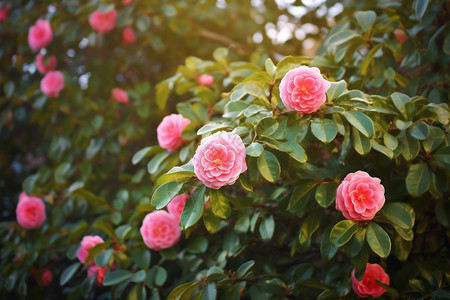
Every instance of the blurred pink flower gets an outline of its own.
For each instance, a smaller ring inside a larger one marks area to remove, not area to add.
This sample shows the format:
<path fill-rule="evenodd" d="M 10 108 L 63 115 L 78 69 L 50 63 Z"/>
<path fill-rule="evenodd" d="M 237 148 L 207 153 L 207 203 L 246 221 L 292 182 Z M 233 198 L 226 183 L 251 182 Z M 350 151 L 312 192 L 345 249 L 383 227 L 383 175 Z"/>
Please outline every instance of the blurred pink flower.
<path fill-rule="evenodd" d="M 98 244 L 104 243 L 104 241 L 100 236 L 96 235 L 94 236 L 84 236 L 80 244 L 82 244 L 81 245 L 77 252 L 77 256 L 81 263 L 86 263 L 86 259 L 90 253 L 87 251 Z M 91 260 L 90 264 L 95 264 Z"/>
<path fill-rule="evenodd" d="M 125 104 L 129 103 L 129 100 L 127 92 L 125 90 L 118 88 L 113 88 L 111 93 L 112 97 L 120 103 Z"/>
<path fill-rule="evenodd" d="M 368 173 L 361 171 L 356 171 L 358 172 L 348 174 L 338 187 L 336 198 L 336 209 L 342 212 L 345 218 L 355 221 L 371 220 L 375 215 L 383 206 L 385 202 L 385 198 L 384 194 L 385 190 L 379 178 L 371 177 Z"/>
<path fill-rule="evenodd" d="M 368 263 L 363 277 L 361 281 L 358 281 L 355 276 L 355 270 L 353 270 L 351 274 L 352 280 L 352 285 L 353 289 L 358 296 L 363 298 L 372 297 L 378 297 L 382 295 L 387 290 L 380 285 L 375 281 L 378 280 L 387 285 L 389 285 L 390 280 L 388 275 L 379 264 L 372 264 Z"/>
<path fill-rule="evenodd" d="M 87 276 L 89 277 L 95 274 L 97 274 L 96 283 L 99 285 L 103 285 L 103 283 L 106 272 L 109 269 L 106 266 L 102 268 L 95 264 L 94 264 L 90 266 L 87 271 Z"/>
<path fill-rule="evenodd" d="M 198 84 L 206 86 L 208 86 L 212 84 L 214 80 L 214 77 L 210 75 L 206 74 L 202 74 L 204 75 L 200 75 L 197 79 Z"/>
<path fill-rule="evenodd" d="M 128 5 L 133 1 L 131 0 L 123 0 L 122 3 L 124 5 Z"/>
<path fill-rule="evenodd" d="M 45 206 L 42 199 L 35 197 L 26 195 L 26 193 L 22 192 L 19 197 L 19 201 L 16 209 L 17 221 L 23 228 L 28 229 L 33 229 L 38 228 L 42 225 L 46 218 Z"/>
<path fill-rule="evenodd" d="M 50 270 L 46 269 L 47 270 L 44 270 L 41 276 L 42 283 L 44 287 L 48 286 L 49 285 L 53 282 L 53 274 Z"/>
<path fill-rule="evenodd" d="M 312 67 L 302 66 L 289 71 L 281 81 L 279 89 L 280 89 L 280 96 L 287 109 L 301 113 L 305 113 L 309 114 L 317 111 L 322 104 L 326 101 L 326 92 L 332 84 L 323 78 L 318 68 Z"/>
<path fill-rule="evenodd" d="M 162 148 L 166 149 L 172 152 L 176 151 L 180 146 L 186 142 L 181 136 L 182 133 L 186 126 L 190 125 L 190 120 L 186 118 L 179 114 L 172 114 L 163 118 L 163 119 L 157 128 L 157 137 L 159 144 Z"/>
<path fill-rule="evenodd" d="M 30 27 L 29 31 L 28 32 L 28 42 L 31 48 L 36 51 L 46 47 L 52 40 L 53 33 L 50 24 L 48 20 L 38 20 L 35 24 L 34 26 Z"/>
<path fill-rule="evenodd" d="M 6 21 L 7 17 L 7 14 L 10 9 L 11 5 L 9 3 L 2 8 L 3 4 L 1 2 L 0 5 L 0 23 Z"/>
<path fill-rule="evenodd" d="M 408 39 L 408 37 L 406 33 L 403 29 L 399 28 L 396 28 L 393 33 L 394 33 L 395 36 L 398 43 L 402 44 L 403 43 Z"/>
<path fill-rule="evenodd" d="M 46 64 L 44 60 L 44 56 L 42 54 L 38 54 L 36 57 L 36 61 L 35 62 L 37 69 L 41 74 L 45 74 L 55 69 L 57 65 L 57 61 L 55 56 L 53 55 L 51 55 L 48 59 L 48 64 Z"/>
<path fill-rule="evenodd" d="M 163 210 L 154 211 L 146 215 L 141 226 L 140 231 L 142 237 L 145 244 L 150 248 L 158 251 L 169 248 L 175 245 L 178 241 L 180 237 L 181 233 L 178 220 L 171 214 Z"/>
<path fill-rule="evenodd" d="M 123 28 L 122 35 L 122 39 L 124 44 L 126 45 L 132 43 L 136 41 L 136 36 L 133 30 L 130 26 L 129 26 L 124 29 Z"/>
<path fill-rule="evenodd" d="M 60 92 L 64 87 L 64 78 L 63 74 L 59 71 L 50 71 L 45 75 L 41 81 L 40 86 L 42 92 L 48 97 L 58 97 Z"/>
<path fill-rule="evenodd" d="M 168 211 L 180 222 L 180 218 L 183 210 L 188 199 L 189 199 L 190 195 L 186 194 L 181 194 L 176 196 L 171 200 L 167 206 Z"/>
<path fill-rule="evenodd" d="M 89 17 L 89 22 L 92 28 L 96 31 L 100 33 L 107 33 L 109 32 L 115 27 L 117 12 L 115 9 L 110 10 L 110 11 L 103 13 L 98 10 L 92 13 Z"/>
<path fill-rule="evenodd" d="M 245 159 L 245 147 L 241 139 L 237 134 L 220 131 L 202 140 L 194 155 L 193 160 L 194 170 L 198 178 L 208 187 L 218 189 L 223 186 L 233 184 L 238 178 L 240 174 L 246 171 L 247 167 Z"/>

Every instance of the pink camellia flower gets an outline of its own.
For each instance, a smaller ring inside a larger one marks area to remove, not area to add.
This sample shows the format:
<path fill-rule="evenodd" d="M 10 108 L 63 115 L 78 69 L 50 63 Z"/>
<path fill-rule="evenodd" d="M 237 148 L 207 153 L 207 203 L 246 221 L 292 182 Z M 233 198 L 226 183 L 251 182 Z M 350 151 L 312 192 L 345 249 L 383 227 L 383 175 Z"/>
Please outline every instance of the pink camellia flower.
<path fill-rule="evenodd" d="M 395 36 L 398 43 L 402 44 L 403 43 L 408 39 L 408 37 L 406 33 L 403 29 L 399 28 L 396 28 L 393 33 L 394 33 Z"/>
<path fill-rule="evenodd" d="M 122 3 L 124 5 L 128 5 L 133 1 L 131 0 L 123 0 Z"/>
<path fill-rule="evenodd" d="M 31 48 L 36 51 L 46 47 L 51 41 L 53 36 L 52 30 L 50 24 L 48 20 L 38 20 L 35 25 L 30 28 L 28 34 L 28 42 Z"/>
<path fill-rule="evenodd" d="M 104 241 L 100 236 L 96 235 L 94 236 L 84 236 L 81 242 L 81 245 L 77 252 L 77 256 L 80 261 L 80 262 L 85 263 L 87 258 L 89 254 L 88 250 L 97 245 L 98 244 L 104 243 Z M 90 263 L 93 264 L 93 262 Z"/>
<path fill-rule="evenodd" d="M 35 62 L 37 69 L 41 74 L 45 74 L 56 69 L 57 63 L 56 57 L 53 55 L 51 55 L 48 59 L 48 64 L 46 64 L 44 60 L 44 56 L 42 54 L 38 54 Z"/>
<path fill-rule="evenodd" d="M 199 179 L 209 188 L 218 189 L 223 186 L 233 184 L 238 178 L 240 174 L 246 171 L 247 167 L 245 159 L 245 147 L 241 139 L 237 134 L 220 131 L 202 140 L 194 155 L 193 159 L 194 171 Z"/>
<path fill-rule="evenodd" d="M 122 31 L 122 38 L 124 45 L 132 43 L 136 41 L 136 37 L 134 32 L 132 28 L 129 26 Z"/>
<path fill-rule="evenodd" d="M 113 88 L 112 92 L 111 93 L 112 97 L 120 103 L 125 104 L 129 103 L 129 100 L 127 92 L 125 90 L 118 88 Z"/>
<path fill-rule="evenodd" d="M 191 195 L 185 194 L 181 194 L 176 196 L 171 200 L 167 206 L 168 211 L 174 216 L 175 216 L 179 223 L 181 215 L 186 203 L 190 196 Z"/>
<path fill-rule="evenodd" d="M 3 4 L 1 2 L 0 4 L 0 23 L 6 21 L 7 17 L 7 14 L 10 9 L 11 5 L 9 3 L 3 8 L 2 9 Z"/>
<path fill-rule="evenodd" d="M 204 75 L 200 75 L 197 79 L 198 84 L 206 86 L 208 86 L 212 84 L 214 80 L 214 77 L 210 75 L 206 74 L 202 74 Z"/>
<path fill-rule="evenodd" d="M 107 33 L 109 32 L 115 27 L 117 12 L 114 8 L 108 12 L 103 13 L 98 10 L 92 13 L 89 17 L 89 22 L 92 28 L 96 31 L 100 33 Z"/>
<path fill-rule="evenodd" d="M 141 226 L 140 230 L 144 243 L 150 248 L 158 251 L 169 248 L 175 245 L 178 241 L 180 237 L 181 233 L 179 226 L 178 227 L 179 221 L 173 215 L 163 210 L 154 211 L 146 215 Z"/>
<path fill-rule="evenodd" d="M 39 198 L 31 196 L 26 195 L 26 193 L 22 192 L 19 197 L 19 201 L 16 209 L 17 221 L 23 228 L 28 229 L 32 229 L 39 228 L 43 223 L 46 219 L 46 215 L 44 202 Z"/>
<path fill-rule="evenodd" d="M 182 133 L 186 126 L 190 125 L 190 120 L 186 118 L 179 114 L 172 114 L 163 118 L 163 119 L 157 128 L 157 137 L 159 144 L 162 148 L 166 149 L 172 152 L 176 151 L 180 146 L 186 142 L 181 136 Z"/>
<path fill-rule="evenodd" d="M 109 269 L 106 266 L 102 268 L 95 264 L 94 264 L 88 268 L 87 273 L 88 277 L 93 276 L 91 275 L 97 274 L 96 283 L 99 285 L 103 285 L 103 283 L 106 272 Z"/>
<path fill-rule="evenodd" d="M 42 92 L 48 97 L 58 97 L 60 92 L 64 87 L 64 78 L 63 74 L 59 71 L 50 71 L 45 75 L 41 81 L 40 86 Z"/>
<path fill-rule="evenodd" d="M 382 295 L 387 290 L 380 285 L 375 281 L 377 280 L 389 286 L 389 276 L 383 269 L 379 264 L 372 264 L 368 263 L 363 277 L 361 281 L 358 281 L 355 276 L 355 270 L 353 270 L 351 274 L 352 280 L 352 285 L 353 289 L 358 296 L 364 298 L 371 297 L 378 297 Z"/>
<path fill-rule="evenodd" d="M 50 270 L 46 269 L 47 270 L 44 270 L 41 276 L 42 283 L 44 287 L 48 286 L 49 285 L 53 282 L 53 274 Z"/>
<path fill-rule="evenodd" d="M 336 209 L 342 212 L 345 218 L 355 221 L 360 221 L 371 220 L 375 215 L 383 206 L 385 202 L 385 198 L 384 194 L 385 190 L 379 178 L 371 177 L 368 173 L 361 171 L 356 171 L 358 172 L 348 174 L 338 187 L 336 198 Z"/>
<path fill-rule="evenodd" d="M 326 92 L 332 84 L 323 78 L 318 68 L 312 67 L 302 66 L 289 71 L 282 79 L 279 88 L 282 101 L 288 110 L 309 114 L 317 111 L 322 104 L 326 101 Z"/>

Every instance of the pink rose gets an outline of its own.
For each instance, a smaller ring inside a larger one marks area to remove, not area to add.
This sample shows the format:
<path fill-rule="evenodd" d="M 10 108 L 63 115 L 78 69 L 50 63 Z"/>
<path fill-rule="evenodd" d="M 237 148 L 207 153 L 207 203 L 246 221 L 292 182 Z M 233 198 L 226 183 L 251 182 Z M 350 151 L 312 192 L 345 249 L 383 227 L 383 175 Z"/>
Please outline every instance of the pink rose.
<path fill-rule="evenodd" d="M 174 216 L 175 216 L 179 223 L 181 215 L 186 203 L 190 196 L 191 195 L 185 194 L 181 194 L 176 196 L 171 200 L 167 206 L 168 211 Z"/>
<path fill-rule="evenodd" d="M 64 87 L 64 78 L 63 74 L 59 71 L 50 71 L 45 75 L 41 81 L 40 86 L 42 92 L 48 97 L 58 97 L 60 92 Z"/>
<path fill-rule="evenodd" d="M 117 100 L 120 103 L 125 104 L 129 103 L 129 99 L 126 91 L 122 89 L 118 88 L 113 88 L 112 92 L 111 93 L 113 98 Z"/>
<path fill-rule="evenodd" d="M 90 253 L 87 251 L 98 244 L 104 243 L 104 241 L 100 236 L 96 235 L 94 236 L 84 236 L 81 242 L 81 245 L 77 252 L 77 256 L 80 261 L 80 262 L 85 263 L 86 259 Z M 90 263 L 93 264 L 93 262 Z"/>
<path fill-rule="evenodd" d="M 241 139 L 237 134 L 220 131 L 202 140 L 194 155 L 193 159 L 194 171 L 199 179 L 208 187 L 218 189 L 223 186 L 233 184 L 238 178 L 241 173 L 245 172 L 247 168 L 245 158 L 245 147 Z"/>
<path fill-rule="evenodd" d="M 114 9 L 110 11 L 109 12 L 103 13 L 98 10 L 92 13 L 89 17 L 89 22 L 92 28 L 96 31 L 100 33 L 106 33 L 110 32 L 115 26 L 117 13 L 118 12 Z"/>
<path fill-rule="evenodd" d="M 169 248 L 176 244 L 180 237 L 181 233 L 180 229 L 178 225 L 178 220 L 174 216 L 163 210 L 154 211 L 146 215 L 141 226 L 140 230 L 144 243 L 150 248 L 158 251 Z"/>
<path fill-rule="evenodd" d="M 28 34 L 28 42 L 31 48 L 36 51 L 46 47 L 52 40 L 53 33 L 48 20 L 38 20 L 35 25 L 30 28 Z"/>
<path fill-rule="evenodd" d="M 318 68 L 312 67 L 302 66 L 289 71 L 282 79 L 279 88 L 282 101 L 288 110 L 309 114 L 317 111 L 322 104 L 326 101 L 326 92 L 332 84 L 323 78 Z"/>
<path fill-rule="evenodd" d="M 44 270 L 41 276 L 42 283 L 44 287 L 48 286 L 49 285 L 53 282 L 53 274 L 50 270 L 46 269 L 47 270 Z"/>
<path fill-rule="evenodd" d="M 383 269 L 380 265 L 376 264 L 372 264 L 368 263 L 363 277 L 361 281 L 358 281 L 355 277 L 355 270 L 353 270 L 351 274 L 352 280 L 352 285 L 353 289 L 358 296 L 364 298 L 371 297 L 378 297 L 382 295 L 386 290 L 375 281 L 377 280 L 389 286 L 389 276 Z"/>
<path fill-rule="evenodd" d="M 38 54 L 35 62 L 37 69 L 41 74 L 45 74 L 55 69 L 57 65 L 57 61 L 55 56 L 53 55 L 51 55 L 48 59 L 48 64 L 46 64 L 44 60 L 44 56 L 42 54 Z"/>
<path fill-rule="evenodd" d="M 46 219 L 45 205 L 41 199 L 36 197 L 26 195 L 26 193 L 22 192 L 19 197 L 19 201 L 16 209 L 17 221 L 23 228 L 28 229 L 32 229 L 39 228 L 43 223 Z"/>
<path fill-rule="evenodd" d="M 97 274 L 96 283 L 99 285 L 103 285 L 103 283 L 106 272 L 109 269 L 106 266 L 102 268 L 95 264 L 94 264 L 88 268 L 87 273 L 88 277 L 93 276 L 91 275 Z"/>
<path fill-rule="evenodd" d="M 186 142 L 181 136 L 182 133 L 186 126 L 190 125 L 190 120 L 186 118 L 179 114 L 172 114 L 163 118 L 163 119 L 157 128 L 157 137 L 159 144 L 162 148 L 166 149 L 172 152 L 176 151 L 180 146 Z"/>
<path fill-rule="evenodd" d="M 135 34 L 133 30 L 133 29 L 129 26 L 122 31 L 122 38 L 123 42 L 125 45 L 128 44 L 135 42 L 136 38 Z"/>
<path fill-rule="evenodd" d="M 202 74 L 204 75 L 200 75 L 197 79 L 198 84 L 206 86 L 208 86 L 212 84 L 214 80 L 214 77 L 210 75 L 206 74 Z"/>
<path fill-rule="evenodd" d="M 6 21 L 7 17 L 7 14 L 10 9 L 11 5 L 9 3 L 3 8 L 2 9 L 3 4 L 1 2 L 0 5 L 0 22 L 2 22 Z"/>
<path fill-rule="evenodd" d="M 379 178 L 371 177 L 368 173 L 361 171 L 356 171 L 358 172 L 348 174 L 338 187 L 336 198 L 336 209 L 342 212 L 345 218 L 355 221 L 360 221 L 371 220 L 380 209 L 381 209 L 385 202 L 385 198 L 384 194 L 385 190 Z"/>

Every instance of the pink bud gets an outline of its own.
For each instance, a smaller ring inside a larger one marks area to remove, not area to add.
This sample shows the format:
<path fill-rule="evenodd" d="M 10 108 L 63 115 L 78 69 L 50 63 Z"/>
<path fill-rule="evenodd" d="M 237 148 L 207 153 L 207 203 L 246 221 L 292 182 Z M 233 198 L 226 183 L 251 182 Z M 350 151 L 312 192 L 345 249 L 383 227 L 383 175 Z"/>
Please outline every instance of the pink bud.
<path fill-rule="evenodd" d="M 204 75 L 200 75 L 197 79 L 198 84 L 206 86 L 208 86 L 212 84 L 214 80 L 214 77 L 210 75 L 206 74 L 202 74 Z"/>

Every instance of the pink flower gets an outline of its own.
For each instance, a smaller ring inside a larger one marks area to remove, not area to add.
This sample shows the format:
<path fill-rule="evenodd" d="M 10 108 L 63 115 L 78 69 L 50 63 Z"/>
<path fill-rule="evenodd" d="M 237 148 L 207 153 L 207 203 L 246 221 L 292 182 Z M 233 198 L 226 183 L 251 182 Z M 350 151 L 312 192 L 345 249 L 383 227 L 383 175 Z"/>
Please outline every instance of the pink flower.
<path fill-rule="evenodd" d="M 113 98 L 117 100 L 120 103 L 125 104 L 129 103 L 129 99 L 126 91 L 122 89 L 118 88 L 113 88 L 112 92 L 111 93 Z"/>
<path fill-rule="evenodd" d="M 32 229 L 39 228 L 43 223 L 46 219 L 45 205 L 41 199 L 36 197 L 26 195 L 26 193 L 22 192 L 19 197 L 19 201 L 16 209 L 17 221 L 23 228 L 28 229 Z"/>
<path fill-rule="evenodd" d="M 131 0 L 123 0 L 122 3 L 122 4 L 126 6 L 127 5 L 128 5 L 133 1 Z"/>
<path fill-rule="evenodd" d="M 40 86 L 42 92 L 48 97 L 58 97 L 60 92 L 64 87 L 64 78 L 63 74 L 59 71 L 49 71 L 44 77 L 41 81 Z"/>
<path fill-rule="evenodd" d="M 28 42 L 31 48 L 36 51 L 46 47 L 52 40 L 53 33 L 48 20 L 38 20 L 35 25 L 30 28 L 28 34 Z"/>
<path fill-rule="evenodd" d="M 117 12 L 115 9 L 111 10 L 111 11 L 103 13 L 98 10 L 92 13 L 89 17 L 89 22 L 92 28 L 96 31 L 100 33 L 107 33 L 109 32 L 115 27 Z"/>
<path fill-rule="evenodd" d="M 88 277 L 93 276 L 91 275 L 97 274 L 96 283 L 99 285 L 103 285 L 103 283 L 106 272 L 109 269 L 106 266 L 102 268 L 95 264 L 94 264 L 88 268 L 87 273 Z"/>
<path fill-rule="evenodd" d="M 162 148 L 166 149 L 172 152 L 176 151 L 180 146 L 186 142 L 181 136 L 182 133 L 186 126 L 190 125 L 190 120 L 186 118 L 179 114 L 171 114 L 171 115 L 164 117 L 160 124 L 158 125 L 157 130 L 157 137 L 159 144 Z"/>
<path fill-rule="evenodd" d="M 42 283 L 44 287 L 48 286 L 49 285 L 53 282 L 53 274 L 50 270 L 46 269 L 47 270 L 44 270 L 41 276 Z"/>
<path fill-rule="evenodd" d="M 238 178 L 240 174 L 246 171 L 247 167 L 245 159 L 245 147 L 241 139 L 237 134 L 220 131 L 202 140 L 194 155 L 193 159 L 194 171 L 199 179 L 208 187 L 218 189 L 223 186 L 233 184 Z"/>
<path fill-rule="evenodd" d="M 389 286 L 389 276 L 383 269 L 380 265 L 376 264 L 372 264 L 368 263 L 363 277 L 361 281 L 358 281 L 355 277 L 355 270 L 353 270 L 351 274 L 352 280 L 352 285 L 353 289 L 358 296 L 364 298 L 371 297 L 378 297 L 382 295 L 386 290 L 375 281 L 377 280 Z"/>
<path fill-rule="evenodd" d="M 132 28 L 129 26 L 122 31 L 122 38 L 124 45 L 132 43 L 136 41 L 136 37 L 134 32 Z"/>
<path fill-rule="evenodd" d="M 38 54 L 35 62 L 37 69 L 41 74 L 45 74 L 55 69 L 57 65 L 57 61 L 55 56 L 53 55 L 51 55 L 48 59 L 48 64 L 46 64 L 44 60 L 44 56 L 42 54 Z"/>
<path fill-rule="evenodd" d="M 355 221 L 360 221 L 371 220 L 380 209 L 381 209 L 385 202 L 385 198 L 384 194 L 385 190 L 379 178 L 371 177 L 368 173 L 361 171 L 356 171 L 358 172 L 348 174 L 338 187 L 336 198 L 336 209 L 342 212 L 345 218 Z"/>
<path fill-rule="evenodd" d="M 81 245 L 77 252 L 77 256 L 81 263 L 86 263 L 86 259 L 90 253 L 87 251 L 98 244 L 104 243 L 104 241 L 100 236 L 96 235 L 94 236 L 84 236 L 81 242 Z M 93 264 L 93 262 L 90 263 Z"/>
<path fill-rule="evenodd" d="M 6 21 L 7 17 L 7 14 L 10 9 L 11 5 L 9 3 L 3 8 L 2 9 L 3 4 L 1 2 L 0 5 L 0 22 L 2 22 Z"/>
<path fill-rule="evenodd" d="M 175 216 L 179 223 L 181 215 L 186 203 L 190 196 L 191 195 L 185 194 L 181 194 L 176 196 L 171 200 L 167 206 L 168 211 L 174 216 Z"/>
<path fill-rule="evenodd" d="M 178 220 L 174 216 L 163 210 L 154 211 L 146 215 L 141 226 L 140 230 L 144 243 L 150 248 L 158 251 L 169 248 L 176 244 L 180 237 L 181 233 L 180 229 L 178 225 Z"/>
<path fill-rule="evenodd" d="M 403 29 L 399 28 L 396 28 L 393 33 L 394 33 L 395 36 L 398 43 L 402 44 L 403 43 L 408 39 L 408 37 L 406 33 Z"/>
<path fill-rule="evenodd" d="M 208 86 L 212 84 L 214 80 L 214 77 L 210 75 L 206 74 L 202 74 L 204 75 L 200 75 L 197 79 L 198 84 L 206 86 Z"/>
<path fill-rule="evenodd" d="M 322 77 L 319 69 L 315 67 L 302 66 L 289 71 L 282 79 L 279 88 L 282 101 L 288 110 L 309 114 L 317 111 L 322 104 L 326 101 L 326 92 L 332 84 Z"/>

